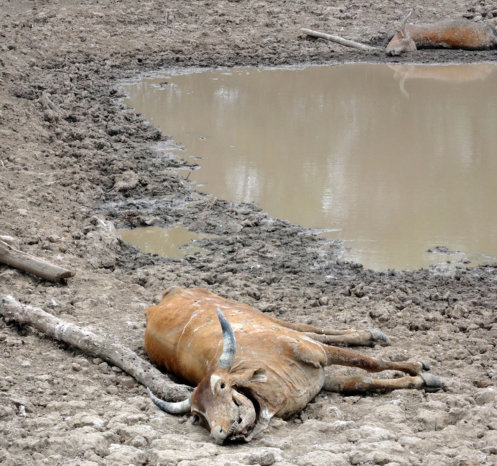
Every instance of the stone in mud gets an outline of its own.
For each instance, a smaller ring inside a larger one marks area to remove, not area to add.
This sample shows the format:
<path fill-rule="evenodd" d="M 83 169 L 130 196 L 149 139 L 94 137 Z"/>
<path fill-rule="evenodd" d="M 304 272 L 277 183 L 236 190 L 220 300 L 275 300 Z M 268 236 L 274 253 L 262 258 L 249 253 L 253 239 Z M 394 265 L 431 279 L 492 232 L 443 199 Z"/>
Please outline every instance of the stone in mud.
<path fill-rule="evenodd" d="M 270 451 L 262 451 L 260 452 L 254 452 L 248 456 L 248 464 L 255 465 L 266 466 L 270 466 L 274 464 L 276 460 L 274 453 Z"/>
<path fill-rule="evenodd" d="M 70 423 L 75 428 L 83 427 L 88 426 L 98 429 L 103 428 L 106 423 L 103 419 L 94 413 L 86 411 L 87 412 L 80 412 L 73 416 Z"/>
<path fill-rule="evenodd" d="M 140 435 L 138 435 L 135 437 L 130 441 L 130 445 L 136 448 L 141 448 L 141 449 L 145 448 L 148 444 L 147 440 L 143 437 Z"/>
<path fill-rule="evenodd" d="M 116 175 L 113 189 L 117 191 L 127 191 L 132 189 L 136 187 L 139 181 L 139 177 L 137 173 L 133 171 L 129 170 L 120 175 Z"/>

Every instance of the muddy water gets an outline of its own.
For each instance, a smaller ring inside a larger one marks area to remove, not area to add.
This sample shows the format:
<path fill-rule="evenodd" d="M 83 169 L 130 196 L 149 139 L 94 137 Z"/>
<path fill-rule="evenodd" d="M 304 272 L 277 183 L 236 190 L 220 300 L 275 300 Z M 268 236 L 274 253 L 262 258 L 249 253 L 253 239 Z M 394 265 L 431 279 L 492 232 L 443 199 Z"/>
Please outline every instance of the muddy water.
<path fill-rule="evenodd" d="M 311 67 L 299 70 L 279 69 L 261 69 L 213 70 L 181 75 L 170 74 L 143 81 L 126 89 L 130 97 L 127 103 L 142 113 L 166 134 L 171 135 L 185 147 L 180 156 L 201 157 L 200 168 L 189 176 L 204 190 L 224 199 L 255 202 L 273 215 L 310 227 L 333 230 L 327 235 L 345 240 L 348 257 L 374 269 L 423 267 L 443 259 L 454 261 L 470 259 L 474 262 L 497 256 L 497 153 L 497 68 L 489 64 L 452 66 L 374 65 L 355 64 L 332 67 Z M 445 256 L 425 251 L 440 244 L 462 254 Z"/>
<path fill-rule="evenodd" d="M 122 239 L 138 247 L 142 252 L 149 253 L 154 253 L 165 257 L 176 258 L 184 257 L 186 255 L 204 251 L 200 248 L 195 246 L 195 241 L 211 235 L 201 235 L 191 232 L 180 225 L 172 228 L 162 228 L 155 226 L 149 227 L 143 227 L 127 230 L 122 230 L 119 232 Z"/>

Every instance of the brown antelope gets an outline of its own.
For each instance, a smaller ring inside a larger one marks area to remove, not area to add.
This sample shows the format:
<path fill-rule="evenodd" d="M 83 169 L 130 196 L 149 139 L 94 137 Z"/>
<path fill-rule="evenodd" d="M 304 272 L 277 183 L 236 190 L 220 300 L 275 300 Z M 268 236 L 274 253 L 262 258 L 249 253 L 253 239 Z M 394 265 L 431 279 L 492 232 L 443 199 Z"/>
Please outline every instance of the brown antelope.
<path fill-rule="evenodd" d="M 395 362 L 372 358 L 350 350 L 328 344 L 368 345 L 388 342 L 380 331 L 324 330 L 308 325 L 288 323 L 262 313 L 246 305 L 222 298 L 204 289 L 187 289 L 173 288 L 165 292 L 160 303 L 147 309 L 147 324 L 145 334 L 145 349 L 152 362 L 181 377 L 196 386 L 190 398 L 181 402 L 168 402 L 159 399 L 149 391 L 150 396 L 157 406 L 169 413 L 189 413 L 208 430 L 215 441 L 221 443 L 227 440 L 250 440 L 267 427 L 272 416 L 287 418 L 305 407 L 322 389 L 345 393 L 361 393 L 406 388 L 440 389 L 442 384 L 439 378 L 424 371 L 426 367 L 422 362 L 412 361 Z M 361 368 L 373 373 L 393 369 L 410 375 L 394 379 L 375 379 L 368 376 L 343 376 L 325 375 L 324 367 L 334 364 Z"/>
<path fill-rule="evenodd" d="M 415 51 L 419 48 L 458 48 L 474 50 L 480 50 L 494 48 L 497 44 L 497 31 L 493 26 L 483 23 L 478 23 L 463 19 L 443 21 L 430 24 L 420 25 L 406 24 L 412 12 L 410 12 L 404 19 L 396 33 L 389 42 L 385 50 L 386 54 L 393 56 Z M 342 38 L 342 37 L 308 29 L 303 27 L 301 30 L 307 35 L 332 41 L 348 47 L 356 48 L 368 52 L 381 52 L 382 48 Z"/>
<path fill-rule="evenodd" d="M 386 47 L 386 53 L 392 56 L 396 56 L 406 52 L 411 52 L 415 51 L 419 48 L 457 48 L 475 50 L 479 50 L 492 48 L 497 45 L 497 31 L 493 26 L 483 23 L 478 23 L 463 19 L 443 21 L 430 24 L 418 25 L 410 24 L 406 24 L 411 12 L 404 19 L 401 25 Z"/>

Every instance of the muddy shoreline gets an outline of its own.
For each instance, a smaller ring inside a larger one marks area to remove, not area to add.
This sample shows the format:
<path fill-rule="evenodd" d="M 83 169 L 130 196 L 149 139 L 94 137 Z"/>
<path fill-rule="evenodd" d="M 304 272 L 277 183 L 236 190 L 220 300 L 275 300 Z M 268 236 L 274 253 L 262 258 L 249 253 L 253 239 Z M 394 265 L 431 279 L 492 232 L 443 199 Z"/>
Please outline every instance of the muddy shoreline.
<path fill-rule="evenodd" d="M 0 56 L 0 234 L 11 236 L 16 247 L 75 270 L 78 274 L 66 284 L 49 283 L 0 265 L 0 295 L 7 294 L 116 339 L 142 354 L 144 310 L 170 285 L 201 286 L 289 320 L 336 327 L 381 328 L 393 340 L 391 347 L 363 350 L 368 353 L 398 360 L 412 358 L 428 361 L 447 384 L 447 391 L 429 395 L 411 390 L 371 397 L 341 397 L 324 393 L 292 420 L 274 422 L 265 436 L 248 445 L 222 447 L 212 444 L 205 431 L 179 418 L 160 414 L 147 398 L 145 390 L 119 370 L 48 339 L 34 331 L 0 321 L 0 460 L 1 464 L 189 464 L 429 464 L 472 465 L 497 462 L 497 355 L 497 309 L 496 264 L 459 270 L 452 276 L 421 271 L 376 273 L 337 259 L 341 244 L 326 242 L 303 228 L 271 217 L 252 204 L 234 204 L 196 192 L 186 180 L 170 171 L 185 164 L 181 160 L 164 158 L 153 147 L 169 140 L 120 101 L 119 81 L 143 72 L 174 66 L 292 65 L 304 63 L 387 62 L 382 53 L 368 55 L 301 36 L 300 26 L 328 31 L 373 44 L 383 44 L 401 15 L 398 4 L 352 1 L 334 6 L 318 2 L 166 2 L 2 1 Z M 202 242 L 208 254 L 170 260 L 143 254 L 120 241 L 114 228 L 152 224 L 167 226 L 179 222 L 196 231 L 216 235 Z M 401 4 L 402 11 L 414 6 L 415 18 L 425 22 L 450 15 L 495 21 L 497 2 L 451 1 Z M 496 61 L 496 52 L 425 51 L 395 61 L 433 63 Z"/>

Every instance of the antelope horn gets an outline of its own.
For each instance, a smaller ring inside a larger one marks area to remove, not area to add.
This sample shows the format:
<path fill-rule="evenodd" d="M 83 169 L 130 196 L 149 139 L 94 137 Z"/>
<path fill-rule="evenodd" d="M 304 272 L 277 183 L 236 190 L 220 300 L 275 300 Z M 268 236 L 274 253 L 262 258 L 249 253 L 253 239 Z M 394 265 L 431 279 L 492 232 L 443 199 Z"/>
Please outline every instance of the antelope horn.
<path fill-rule="evenodd" d="M 187 399 L 179 402 L 169 402 L 162 400 L 154 395 L 151 390 L 147 386 L 147 391 L 154 404 L 162 410 L 170 414 L 182 414 L 190 412 L 192 403 L 190 395 Z"/>
<path fill-rule="evenodd" d="M 218 307 L 217 310 L 217 314 L 221 325 L 223 337 L 223 351 L 217 363 L 218 367 L 227 369 L 231 368 L 236 356 L 236 342 L 234 333 L 231 326 Z"/>
<path fill-rule="evenodd" d="M 410 17 L 412 14 L 412 10 L 411 10 L 402 21 L 402 22 L 398 30 L 404 37 L 407 37 L 408 34 L 407 33 L 406 27 L 407 21 Z"/>

